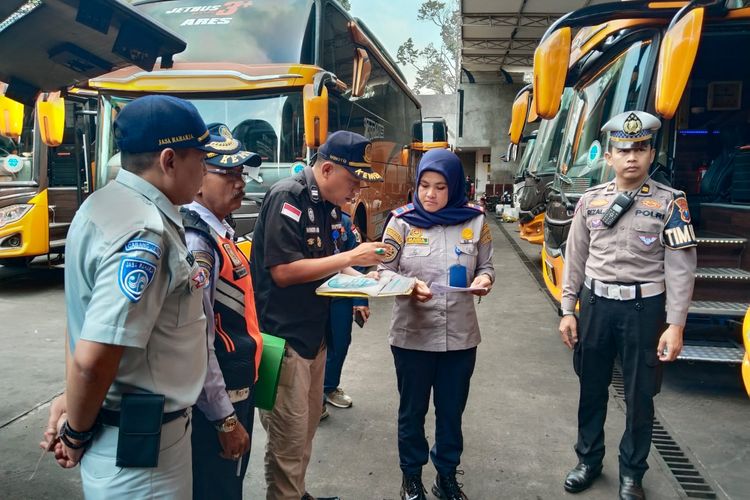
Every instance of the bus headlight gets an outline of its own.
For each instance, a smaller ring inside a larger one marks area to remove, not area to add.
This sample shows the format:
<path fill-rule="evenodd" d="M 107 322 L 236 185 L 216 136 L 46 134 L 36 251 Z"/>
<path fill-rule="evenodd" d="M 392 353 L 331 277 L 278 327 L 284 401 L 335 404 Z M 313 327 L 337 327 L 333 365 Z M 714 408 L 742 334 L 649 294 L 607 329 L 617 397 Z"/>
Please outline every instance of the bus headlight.
<path fill-rule="evenodd" d="M 16 204 L 1 208 L 0 209 L 0 227 L 3 227 L 8 224 L 15 222 L 19 220 L 31 209 L 33 205 L 27 204 Z"/>

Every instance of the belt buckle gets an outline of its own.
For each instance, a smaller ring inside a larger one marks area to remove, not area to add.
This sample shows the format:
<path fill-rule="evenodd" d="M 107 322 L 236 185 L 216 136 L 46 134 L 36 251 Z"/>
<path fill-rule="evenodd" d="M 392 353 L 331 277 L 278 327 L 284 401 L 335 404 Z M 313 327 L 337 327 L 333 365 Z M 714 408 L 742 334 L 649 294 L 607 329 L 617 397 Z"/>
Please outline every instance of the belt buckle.
<path fill-rule="evenodd" d="M 615 286 L 610 285 L 607 289 L 607 298 L 614 300 L 622 300 L 621 289 L 619 285 L 613 285 Z"/>

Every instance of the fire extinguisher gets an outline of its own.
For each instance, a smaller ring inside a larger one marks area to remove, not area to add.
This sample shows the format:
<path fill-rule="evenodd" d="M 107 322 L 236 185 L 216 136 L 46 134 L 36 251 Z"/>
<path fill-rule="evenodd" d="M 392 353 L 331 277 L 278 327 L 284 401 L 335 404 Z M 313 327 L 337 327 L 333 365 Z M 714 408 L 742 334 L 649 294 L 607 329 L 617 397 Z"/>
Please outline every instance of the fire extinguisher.
<path fill-rule="evenodd" d="M 704 160 L 697 168 L 696 177 L 696 188 L 695 192 L 700 193 L 702 181 L 708 169 L 707 161 Z"/>

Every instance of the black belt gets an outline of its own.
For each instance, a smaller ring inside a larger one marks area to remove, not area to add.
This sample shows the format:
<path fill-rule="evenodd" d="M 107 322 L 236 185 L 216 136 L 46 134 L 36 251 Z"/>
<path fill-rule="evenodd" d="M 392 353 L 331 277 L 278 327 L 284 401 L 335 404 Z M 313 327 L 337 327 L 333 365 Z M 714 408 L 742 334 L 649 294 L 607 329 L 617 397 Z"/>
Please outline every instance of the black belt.
<path fill-rule="evenodd" d="M 120 423 L 120 411 L 117 411 L 101 408 L 98 417 L 98 422 L 105 425 L 119 427 Z M 184 409 L 171 412 L 164 413 L 162 417 L 162 424 L 166 424 L 179 418 L 186 415 L 187 409 Z"/>

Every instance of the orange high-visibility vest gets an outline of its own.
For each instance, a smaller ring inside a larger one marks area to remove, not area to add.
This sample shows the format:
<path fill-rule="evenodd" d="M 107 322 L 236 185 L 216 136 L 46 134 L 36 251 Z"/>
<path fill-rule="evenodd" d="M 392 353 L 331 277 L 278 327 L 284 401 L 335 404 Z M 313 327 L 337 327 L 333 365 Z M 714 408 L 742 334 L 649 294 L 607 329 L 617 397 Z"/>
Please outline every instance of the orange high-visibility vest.
<path fill-rule="evenodd" d="M 227 389 L 236 389 L 248 387 L 248 380 L 257 380 L 263 342 L 259 329 L 256 313 L 253 289 L 248 261 L 232 240 L 221 236 L 211 231 L 221 257 L 219 277 L 217 281 L 214 305 L 215 333 L 215 353 L 223 373 Z"/>

